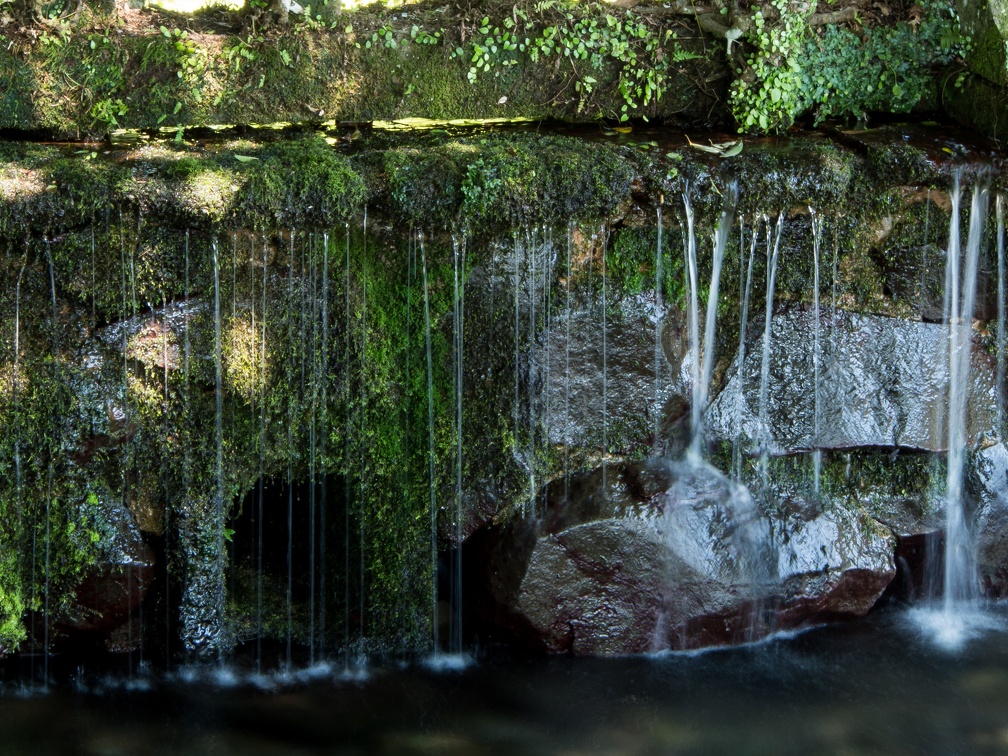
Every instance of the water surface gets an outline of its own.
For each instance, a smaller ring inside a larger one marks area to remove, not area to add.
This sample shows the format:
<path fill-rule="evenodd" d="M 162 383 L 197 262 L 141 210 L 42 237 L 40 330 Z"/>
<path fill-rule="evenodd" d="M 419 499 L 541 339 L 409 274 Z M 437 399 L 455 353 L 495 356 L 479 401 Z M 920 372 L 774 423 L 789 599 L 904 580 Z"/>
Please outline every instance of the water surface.
<path fill-rule="evenodd" d="M 128 678 L 78 675 L 76 683 L 45 693 L 30 690 L 23 680 L 7 678 L 0 703 L 1 753 L 170 754 L 205 752 L 224 754 L 320 753 L 701 753 L 850 754 L 993 753 L 1008 750 L 1008 605 L 990 610 L 994 621 L 956 653 L 941 650 L 907 612 L 888 611 L 848 625 L 817 629 L 748 647 L 699 653 L 606 659 L 530 658 L 500 651 L 484 652 L 469 664 L 405 664 L 346 668 L 342 662 L 301 672 L 294 678 L 277 675 L 256 676 L 233 669 L 185 670 L 166 677 Z"/>

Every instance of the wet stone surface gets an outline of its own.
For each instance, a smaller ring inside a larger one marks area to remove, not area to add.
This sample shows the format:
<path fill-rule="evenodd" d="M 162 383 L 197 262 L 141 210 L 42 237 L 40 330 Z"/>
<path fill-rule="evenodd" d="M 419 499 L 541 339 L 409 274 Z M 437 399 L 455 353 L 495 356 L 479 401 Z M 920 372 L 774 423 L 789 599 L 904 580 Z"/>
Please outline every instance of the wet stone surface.
<path fill-rule="evenodd" d="M 841 312 L 834 319 L 825 313 L 820 323 L 820 412 L 816 437 L 813 353 L 814 323 L 811 312 L 791 312 L 773 317 L 770 365 L 768 427 L 762 427 L 758 416 L 762 340 L 749 345 L 740 383 L 737 364 L 731 365 L 729 382 L 711 407 L 708 424 L 712 436 L 729 441 L 739 436 L 758 448 L 766 445 L 772 453 L 787 453 L 812 448 L 899 447 L 940 452 L 945 447 L 944 406 L 948 393 L 948 330 L 944 325 Z M 969 437 L 975 440 L 990 432 L 995 422 L 994 361 L 989 355 L 974 347 L 967 430 Z"/>

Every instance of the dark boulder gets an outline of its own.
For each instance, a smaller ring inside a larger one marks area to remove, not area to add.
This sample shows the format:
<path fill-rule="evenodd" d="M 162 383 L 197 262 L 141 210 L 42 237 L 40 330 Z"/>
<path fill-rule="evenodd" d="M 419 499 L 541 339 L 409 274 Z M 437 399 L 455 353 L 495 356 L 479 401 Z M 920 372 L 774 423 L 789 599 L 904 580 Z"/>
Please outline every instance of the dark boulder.
<path fill-rule="evenodd" d="M 544 516 L 520 520 L 495 534 L 487 556 L 493 621 L 505 625 L 526 642 L 549 651 L 593 656 L 690 648 L 755 640 L 773 631 L 827 620 L 864 615 L 894 577 L 894 536 L 867 516 L 840 509 L 826 510 L 806 503 L 768 516 L 767 507 L 756 503 L 746 488 L 728 480 L 714 468 L 702 462 L 659 462 L 610 467 L 571 482 L 568 500 L 556 485 Z"/>

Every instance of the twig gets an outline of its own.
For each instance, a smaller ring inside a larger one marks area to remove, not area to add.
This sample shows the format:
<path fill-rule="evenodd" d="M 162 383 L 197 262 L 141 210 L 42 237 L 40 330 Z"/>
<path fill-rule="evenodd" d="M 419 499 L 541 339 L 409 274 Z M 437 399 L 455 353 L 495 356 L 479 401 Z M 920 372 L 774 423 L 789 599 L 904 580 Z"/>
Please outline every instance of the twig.
<path fill-rule="evenodd" d="M 846 23 L 856 20 L 857 10 L 853 7 L 849 7 L 840 10 L 822 13 L 816 13 L 811 15 L 808 20 L 809 26 L 815 26 Z"/>

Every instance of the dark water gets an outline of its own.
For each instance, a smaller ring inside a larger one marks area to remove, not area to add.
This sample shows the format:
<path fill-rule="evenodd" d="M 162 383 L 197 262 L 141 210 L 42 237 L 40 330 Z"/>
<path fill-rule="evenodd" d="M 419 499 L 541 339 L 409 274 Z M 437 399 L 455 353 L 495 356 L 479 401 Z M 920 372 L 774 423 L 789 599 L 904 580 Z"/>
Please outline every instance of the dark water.
<path fill-rule="evenodd" d="M 9 679 L 0 698 L 0 754 L 41 753 L 123 754 L 426 753 L 600 753 L 935 754 L 1008 752 L 1008 605 L 993 608 L 994 624 L 954 654 L 937 648 L 905 612 L 885 612 L 849 625 L 818 629 L 751 647 L 698 654 L 610 659 L 529 658 L 489 652 L 460 670 L 436 670 L 418 664 L 345 671 L 343 665 L 303 672 L 297 680 L 246 676 L 234 671 L 192 670 L 156 680 L 82 679 L 75 688 L 38 694 Z"/>

